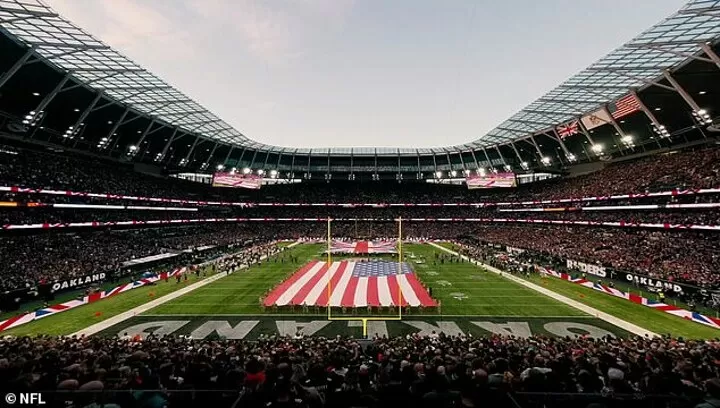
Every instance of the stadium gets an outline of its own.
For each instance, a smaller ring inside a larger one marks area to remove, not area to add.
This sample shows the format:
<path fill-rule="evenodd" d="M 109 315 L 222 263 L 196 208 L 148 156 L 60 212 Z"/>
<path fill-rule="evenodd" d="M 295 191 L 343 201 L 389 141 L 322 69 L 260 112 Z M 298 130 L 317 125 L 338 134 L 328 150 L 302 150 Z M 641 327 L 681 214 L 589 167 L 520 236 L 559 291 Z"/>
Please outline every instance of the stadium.
<path fill-rule="evenodd" d="M 693 0 L 561 83 L 484 134 L 465 143 L 436 147 L 281 147 L 253 140 L 188 95 L 39 0 L 0 0 L 0 376 L 6 405 L 81 407 L 386 407 L 407 403 L 430 407 L 720 407 L 720 65 L 720 0 Z"/>

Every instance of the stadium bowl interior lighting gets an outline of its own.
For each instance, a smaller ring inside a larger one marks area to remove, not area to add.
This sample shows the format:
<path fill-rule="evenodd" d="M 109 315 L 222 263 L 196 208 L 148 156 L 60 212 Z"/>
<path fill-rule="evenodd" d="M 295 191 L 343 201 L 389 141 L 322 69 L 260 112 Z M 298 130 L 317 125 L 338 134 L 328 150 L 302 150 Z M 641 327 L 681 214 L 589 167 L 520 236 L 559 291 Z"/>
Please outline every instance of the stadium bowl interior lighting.
<path fill-rule="evenodd" d="M 217 166 L 217 170 L 223 170 L 225 166 L 222 164 L 218 164 Z"/>
<path fill-rule="evenodd" d="M 451 174 L 452 177 L 456 177 L 457 175 L 457 171 L 453 170 L 452 170 L 450 174 Z"/>
<path fill-rule="evenodd" d="M 633 139 L 634 138 L 630 135 L 625 135 L 627 136 L 623 136 L 621 139 L 622 142 L 627 144 L 628 143 L 632 143 Z"/>
<path fill-rule="evenodd" d="M 597 153 L 598 153 L 602 152 L 604 148 L 603 145 L 598 143 L 599 144 L 594 144 L 591 146 L 591 150 Z"/>
<path fill-rule="evenodd" d="M 245 174 L 249 174 L 251 171 L 251 169 L 247 168 L 243 168 L 242 173 Z"/>
<path fill-rule="evenodd" d="M 441 178 L 443 174 L 441 171 L 437 171 L 435 174 L 435 175 L 437 178 Z"/>

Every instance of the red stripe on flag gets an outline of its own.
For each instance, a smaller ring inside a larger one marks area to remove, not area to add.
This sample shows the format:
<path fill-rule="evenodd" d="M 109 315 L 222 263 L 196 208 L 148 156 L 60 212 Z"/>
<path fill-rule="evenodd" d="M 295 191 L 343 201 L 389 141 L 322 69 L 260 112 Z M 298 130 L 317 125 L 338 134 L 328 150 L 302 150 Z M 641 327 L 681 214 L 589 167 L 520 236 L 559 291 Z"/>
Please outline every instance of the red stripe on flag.
<path fill-rule="evenodd" d="M 372 277 L 368 277 L 367 298 L 367 304 L 370 306 L 380 306 L 378 287 L 378 281 L 377 277 L 370 276 Z"/>
<path fill-rule="evenodd" d="M 416 278 L 414 274 L 405 274 L 408 281 L 420 302 L 422 306 L 437 306 L 436 302 L 431 298 L 429 294 Z"/>
<path fill-rule="evenodd" d="M 291 300 L 290 303 L 292 305 L 302 305 L 305 299 L 316 284 L 322 279 L 326 279 L 327 272 L 330 266 L 326 263 L 323 267 L 319 269 L 311 279 L 305 283 Z"/>
<path fill-rule="evenodd" d="M 3 331 L 17 321 L 21 319 L 24 315 L 19 315 L 10 318 L 4 322 L 0 322 L 0 331 Z"/>
<path fill-rule="evenodd" d="M 342 261 L 342 264 L 336 273 L 331 277 L 330 282 L 330 290 L 334 291 L 335 287 L 337 287 L 340 280 L 348 265 L 347 261 Z M 315 304 L 319 306 L 327 306 L 329 297 L 328 298 L 328 293 L 327 282 L 324 289 L 316 301 Z M 326 282 L 326 280 L 323 281 Z"/>
<path fill-rule="evenodd" d="M 265 298 L 264 305 L 267 306 L 272 306 L 286 290 L 302 276 L 310 270 L 319 261 L 312 261 L 307 264 L 300 269 L 284 282 L 279 285 Z"/>
<path fill-rule="evenodd" d="M 341 306 L 346 307 L 353 307 L 355 306 L 354 302 L 355 294 L 358 284 L 359 278 L 355 277 L 351 277 L 350 281 L 349 281 L 341 301 Z"/>
<path fill-rule="evenodd" d="M 616 110 L 612 113 L 613 119 L 618 119 L 628 115 L 641 109 L 639 102 L 632 93 L 618 100 L 615 104 Z"/>
<path fill-rule="evenodd" d="M 355 249 L 355 253 L 362 254 L 367 254 L 369 251 L 369 243 L 366 241 L 358 241 L 356 244 Z"/>
<path fill-rule="evenodd" d="M 400 302 L 400 297 L 402 297 L 403 306 L 407 306 L 407 301 L 401 296 L 399 284 L 397 280 L 397 275 L 390 275 L 387 279 L 391 297 L 392 299 L 393 305 L 398 305 Z"/>

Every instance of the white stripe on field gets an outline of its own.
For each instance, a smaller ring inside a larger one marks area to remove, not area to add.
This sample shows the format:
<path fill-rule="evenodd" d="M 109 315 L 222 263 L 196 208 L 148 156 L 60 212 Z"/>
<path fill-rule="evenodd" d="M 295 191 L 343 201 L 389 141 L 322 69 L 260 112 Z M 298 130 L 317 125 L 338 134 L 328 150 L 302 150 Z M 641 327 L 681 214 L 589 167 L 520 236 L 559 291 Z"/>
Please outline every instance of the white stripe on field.
<path fill-rule="evenodd" d="M 319 262 L 312 267 L 296 281 L 284 292 L 280 296 L 275 303 L 279 306 L 283 306 L 289 304 L 295 296 L 305 284 L 311 280 L 315 275 L 321 271 L 326 264 L 326 262 Z"/>
<path fill-rule="evenodd" d="M 399 286 L 400 286 L 403 299 L 406 302 L 411 306 L 416 307 L 421 304 L 415 292 L 409 283 L 405 274 L 396 275 Z"/>
<path fill-rule="evenodd" d="M 356 291 L 355 291 L 353 304 L 358 307 L 363 307 L 367 306 L 367 293 L 368 283 L 369 279 L 366 277 L 358 278 L 358 283 L 356 287 Z"/>
<path fill-rule="evenodd" d="M 316 304 L 318 299 L 323 292 L 327 290 L 328 283 L 332 280 L 334 276 L 345 262 L 343 261 L 341 262 L 333 262 L 321 279 L 314 286 L 301 304 L 306 304 L 310 306 Z"/>
<path fill-rule="evenodd" d="M 388 306 L 392 304 L 392 298 L 389 287 L 388 282 L 388 276 L 379 276 L 377 279 L 378 294 L 379 302 L 381 306 Z"/>
<path fill-rule="evenodd" d="M 336 287 L 332 288 L 333 292 L 329 301 L 330 306 L 337 307 L 341 305 L 342 299 L 347 288 L 349 282 L 352 276 L 353 270 L 355 267 L 356 262 L 349 262 Z"/>

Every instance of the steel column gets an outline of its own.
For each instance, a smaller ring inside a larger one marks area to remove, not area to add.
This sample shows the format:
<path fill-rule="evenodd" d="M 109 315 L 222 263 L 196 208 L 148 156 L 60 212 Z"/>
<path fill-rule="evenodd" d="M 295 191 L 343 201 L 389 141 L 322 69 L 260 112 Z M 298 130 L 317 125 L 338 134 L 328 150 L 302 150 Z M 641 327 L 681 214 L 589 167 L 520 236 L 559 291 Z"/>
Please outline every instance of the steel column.
<path fill-rule="evenodd" d="M 70 78 L 70 74 L 68 72 L 55 87 L 50 94 L 46 95 L 34 111 L 38 112 L 43 111 L 60 91 L 65 84 Z"/>
<path fill-rule="evenodd" d="M 500 150 L 498 145 L 496 145 L 495 148 L 497 151 L 502 162 L 504 166 L 507 166 L 507 163 L 505 159 Z M 511 144 L 512 146 L 512 142 L 510 142 Z"/>
<path fill-rule="evenodd" d="M 200 137 L 198 134 L 195 139 L 190 149 L 184 159 L 183 166 L 187 166 L 189 162 L 189 159 L 194 150 L 198 144 L 199 140 L 200 142 Z"/>
<path fill-rule="evenodd" d="M 74 130 L 78 128 L 83 125 L 85 120 L 95 106 L 102 97 L 103 93 L 99 91 L 91 103 L 83 112 L 75 123 L 73 127 Z M 73 145 L 74 148 L 79 140 L 76 139 Z"/>
<path fill-rule="evenodd" d="M 631 94 L 635 97 L 641 109 L 652 123 L 659 130 L 660 130 L 662 126 L 652 112 L 651 112 L 640 98 L 635 89 L 631 90 Z"/>
<path fill-rule="evenodd" d="M 520 163 L 523 163 L 524 161 L 516 147 L 514 143 L 512 142 L 510 142 L 510 145 L 515 153 Z"/>
<path fill-rule="evenodd" d="M 695 112 L 699 112 L 701 109 L 694 100 L 681 86 L 672 76 L 669 70 L 663 70 L 663 74 L 672 86 L 681 96 L 686 102 Z"/>
<path fill-rule="evenodd" d="M 569 158 L 571 154 L 564 143 L 564 142 L 557 131 L 555 127 L 554 126 L 553 131 L 554 137 L 559 143 L 567 159 L 570 160 Z"/>
<path fill-rule="evenodd" d="M 231 145 L 229 151 L 226 156 L 222 164 L 225 165 L 227 163 L 228 163 L 230 157 L 234 149 L 234 145 Z"/>
<path fill-rule="evenodd" d="M 170 146 L 172 142 L 173 142 L 180 137 L 175 138 L 177 133 L 178 133 L 179 128 L 175 128 L 171 136 L 168 140 L 161 153 L 160 160 L 164 159 Z"/>
<path fill-rule="evenodd" d="M 114 135 L 124 119 L 129 112 L 131 107 L 127 107 L 118 121 L 116 121 L 110 131 L 106 137 L 109 139 Z M 119 142 L 119 137 L 118 140 L 114 142 L 113 148 L 109 150 L 112 152 L 116 148 Z"/>
<path fill-rule="evenodd" d="M 486 158 L 487 162 L 489 167 L 492 168 L 494 167 L 492 162 L 487 151 L 485 147 L 482 147 L 482 149 Z"/>
<path fill-rule="evenodd" d="M 31 46 L 21 58 L 17 60 L 13 66 L 0 77 L 0 88 L 2 88 L 14 75 L 28 60 L 32 56 L 34 52 L 34 48 Z"/>
<path fill-rule="evenodd" d="M 718 68 L 720 68 L 720 58 L 712 49 L 710 45 L 706 43 L 701 43 L 700 46 L 704 53 L 715 63 Z"/>

